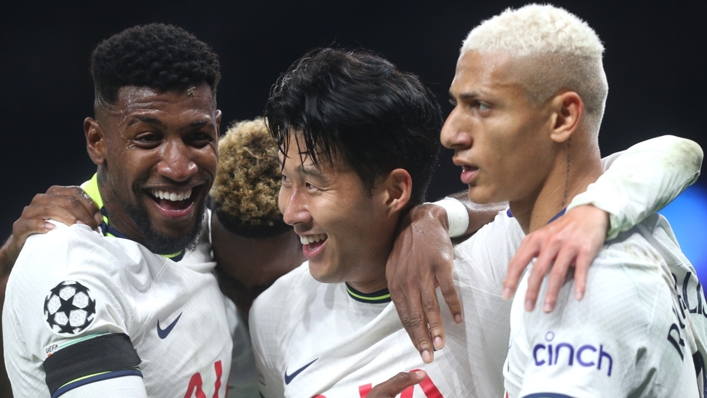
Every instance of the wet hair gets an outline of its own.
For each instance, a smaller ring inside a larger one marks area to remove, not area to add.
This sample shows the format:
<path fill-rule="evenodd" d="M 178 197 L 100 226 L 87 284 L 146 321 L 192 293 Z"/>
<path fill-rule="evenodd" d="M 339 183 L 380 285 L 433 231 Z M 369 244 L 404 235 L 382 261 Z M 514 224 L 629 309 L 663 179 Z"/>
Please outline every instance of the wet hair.
<path fill-rule="evenodd" d="M 254 120 L 233 123 L 219 141 L 220 158 L 214 184 L 211 190 L 212 206 L 224 228 L 235 234 L 246 237 L 255 238 L 275 236 L 290 231 L 292 228 L 284 223 L 282 215 L 278 207 L 277 200 L 281 177 L 276 144 L 269 134 L 262 117 Z"/>
<path fill-rule="evenodd" d="M 461 48 L 462 55 L 469 51 L 506 54 L 519 60 L 519 69 L 527 96 L 532 103 L 540 105 L 561 92 L 569 90 L 577 93 L 583 100 L 586 112 L 585 117 L 589 130 L 597 136 L 603 115 L 608 91 L 608 82 L 603 68 L 602 57 L 604 47 L 595 31 L 584 21 L 564 9 L 550 5 L 531 4 L 517 9 L 507 9 L 502 13 L 483 22 L 469 33 Z"/>
<path fill-rule="evenodd" d="M 391 62 L 364 50 L 347 51 L 329 48 L 311 51 L 297 61 L 280 77 L 272 88 L 264 113 L 268 127 L 282 153 L 287 153 L 290 132 L 301 133 L 306 147 L 302 149 L 317 168 L 323 160 L 331 163 L 337 156 L 358 175 L 370 195 L 377 180 L 397 168 L 403 168 L 410 173 L 413 183 L 411 204 L 422 203 L 440 148 L 439 135 L 442 123 L 441 111 L 433 93 L 413 74 L 399 71 Z"/>
<path fill-rule="evenodd" d="M 205 83 L 209 85 L 215 98 L 217 85 L 220 79 L 220 68 L 217 56 L 208 45 L 183 29 L 172 25 L 154 23 L 129 28 L 101 42 L 93 51 L 90 68 L 94 83 L 96 103 L 106 102 L 112 104 L 117 101 L 119 88 L 127 86 L 147 87 L 161 91 L 182 90 L 194 85 Z"/>

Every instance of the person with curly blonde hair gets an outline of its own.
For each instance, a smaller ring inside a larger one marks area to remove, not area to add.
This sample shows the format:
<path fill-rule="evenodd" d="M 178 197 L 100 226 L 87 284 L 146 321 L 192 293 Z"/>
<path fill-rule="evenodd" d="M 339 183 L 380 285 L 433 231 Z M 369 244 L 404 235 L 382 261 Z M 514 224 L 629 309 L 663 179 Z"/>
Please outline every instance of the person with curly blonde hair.
<path fill-rule="evenodd" d="M 217 262 L 222 290 L 235 302 L 245 318 L 254 299 L 280 276 L 293 269 L 304 261 L 298 237 L 284 221 L 277 204 L 277 198 L 280 185 L 280 168 L 277 156 L 277 146 L 269 134 L 262 118 L 233 123 L 219 142 L 220 159 L 214 184 L 210 193 L 212 201 L 212 237 L 215 258 Z"/>

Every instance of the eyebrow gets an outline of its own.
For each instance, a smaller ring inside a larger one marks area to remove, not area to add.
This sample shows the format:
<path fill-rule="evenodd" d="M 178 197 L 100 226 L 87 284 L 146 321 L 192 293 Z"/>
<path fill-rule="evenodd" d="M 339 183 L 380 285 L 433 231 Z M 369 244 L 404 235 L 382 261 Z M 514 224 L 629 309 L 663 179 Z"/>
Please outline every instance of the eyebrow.
<path fill-rule="evenodd" d="M 308 176 L 315 177 L 321 179 L 325 179 L 324 175 L 318 168 L 313 165 L 306 165 L 300 164 L 297 170 L 300 173 Z"/>
<path fill-rule="evenodd" d="M 146 116 L 133 116 L 128 123 L 128 127 L 141 122 L 143 123 L 152 124 L 158 126 L 165 129 L 166 126 L 162 121 L 154 117 Z M 200 128 L 210 124 L 210 122 L 205 120 L 200 120 L 189 123 L 189 127 L 196 128 Z"/>
<path fill-rule="evenodd" d="M 156 118 L 147 116 L 133 116 L 128 123 L 128 126 L 131 126 L 140 122 L 150 124 L 156 125 L 161 127 L 165 127 L 165 124 L 163 122 Z"/>
<path fill-rule="evenodd" d="M 459 94 L 459 99 L 464 100 L 472 100 L 478 98 L 479 95 L 480 94 L 474 91 L 472 92 L 467 92 Z"/>

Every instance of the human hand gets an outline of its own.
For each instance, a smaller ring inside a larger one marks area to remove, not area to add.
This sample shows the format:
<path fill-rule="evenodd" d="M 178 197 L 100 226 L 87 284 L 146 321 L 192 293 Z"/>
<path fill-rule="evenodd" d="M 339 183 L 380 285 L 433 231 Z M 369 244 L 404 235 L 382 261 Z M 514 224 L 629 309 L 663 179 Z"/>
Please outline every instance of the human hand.
<path fill-rule="evenodd" d="M 511 297 L 524 270 L 533 258 L 537 258 L 529 276 L 527 293 L 525 299 L 525 310 L 530 311 L 534 310 L 542 280 L 550 269 L 548 287 L 543 306 L 543 312 L 550 312 L 554 310 L 558 294 L 570 267 L 574 267 L 575 298 L 580 301 L 584 296 L 588 268 L 603 245 L 609 225 L 609 214 L 591 205 L 582 205 L 569 210 L 566 214 L 545 226 L 529 234 L 525 237 L 516 253 L 509 263 L 502 295 L 506 300 Z"/>
<path fill-rule="evenodd" d="M 453 267 L 453 248 L 448 234 L 446 211 L 441 207 L 429 204 L 415 206 L 401 221 L 398 235 L 386 266 L 386 276 L 391 296 L 402 323 L 413 343 L 420 353 L 424 362 L 429 363 L 433 360 L 434 350 L 443 348 L 445 343 L 444 328 L 436 293 L 438 285 L 456 323 L 460 323 L 462 319 L 462 307 L 454 285 L 452 273 Z"/>
<path fill-rule="evenodd" d="M 103 219 L 97 206 L 79 186 L 53 186 L 44 194 L 36 194 L 29 206 L 25 207 L 19 219 L 14 222 L 12 235 L 1 249 L 5 252 L 3 258 L 10 266 L 14 263 L 28 236 L 38 233 L 45 233 L 55 228 L 55 225 L 45 220 L 50 219 L 70 225 L 76 223 L 85 224 L 95 230 Z"/>
<path fill-rule="evenodd" d="M 407 388 L 418 384 L 424 380 L 427 376 L 426 372 L 421 370 L 417 370 L 409 372 L 401 372 L 384 382 L 375 386 L 366 396 L 368 398 L 393 398 L 404 391 Z"/>

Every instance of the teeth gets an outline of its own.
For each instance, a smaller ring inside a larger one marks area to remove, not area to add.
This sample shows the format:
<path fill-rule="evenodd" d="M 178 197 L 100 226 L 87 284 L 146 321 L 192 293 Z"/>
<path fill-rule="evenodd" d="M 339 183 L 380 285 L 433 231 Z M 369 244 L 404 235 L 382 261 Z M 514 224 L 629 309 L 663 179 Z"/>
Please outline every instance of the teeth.
<path fill-rule="evenodd" d="M 192 192 L 191 188 L 186 191 L 180 192 L 172 192 L 154 189 L 151 189 L 151 194 L 157 198 L 166 200 L 175 201 L 182 201 L 190 198 Z"/>
<path fill-rule="evenodd" d="M 306 245 L 304 244 L 309 244 L 325 240 L 328 236 L 325 234 L 315 234 L 317 235 L 301 236 L 300 235 L 300 240 L 301 244 Z"/>

